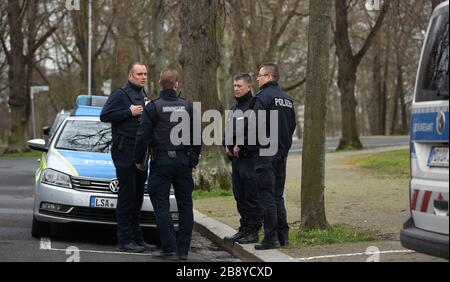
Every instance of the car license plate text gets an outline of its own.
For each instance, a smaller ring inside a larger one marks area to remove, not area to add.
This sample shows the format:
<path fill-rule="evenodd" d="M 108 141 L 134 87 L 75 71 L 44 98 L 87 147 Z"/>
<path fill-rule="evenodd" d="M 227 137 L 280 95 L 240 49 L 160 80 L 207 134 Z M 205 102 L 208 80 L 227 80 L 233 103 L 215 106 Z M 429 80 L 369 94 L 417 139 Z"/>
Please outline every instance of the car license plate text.
<path fill-rule="evenodd" d="M 90 207 L 93 208 L 114 209 L 117 207 L 117 199 L 111 198 L 92 197 L 91 196 Z"/>
<path fill-rule="evenodd" d="M 430 156 L 428 165 L 431 167 L 439 167 L 448 168 L 449 166 L 449 148 L 447 147 L 433 147 Z"/>

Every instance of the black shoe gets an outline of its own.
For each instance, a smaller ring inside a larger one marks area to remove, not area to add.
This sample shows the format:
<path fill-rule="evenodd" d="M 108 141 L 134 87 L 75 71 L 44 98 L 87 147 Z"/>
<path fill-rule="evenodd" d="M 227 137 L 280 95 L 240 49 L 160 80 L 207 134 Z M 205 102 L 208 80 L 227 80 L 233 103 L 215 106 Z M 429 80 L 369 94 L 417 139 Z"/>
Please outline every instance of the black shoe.
<path fill-rule="evenodd" d="M 258 243 L 259 241 L 259 236 L 257 232 L 251 232 L 253 233 L 248 233 L 243 237 L 236 241 L 240 244 L 249 244 Z"/>
<path fill-rule="evenodd" d="M 178 257 L 179 260 L 182 261 L 187 261 L 188 259 L 188 254 L 179 254 Z"/>
<path fill-rule="evenodd" d="M 225 237 L 224 240 L 233 242 L 237 242 L 237 241 L 247 235 L 246 234 L 246 233 L 242 231 L 240 231 L 235 234 L 234 235 Z"/>
<path fill-rule="evenodd" d="M 281 232 L 279 233 L 278 234 L 278 239 L 281 246 L 281 247 L 285 247 L 289 245 L 289 237 L 288 232 Z"/>
<path fill-rule="evenodd" d="M 283 241 L 285 242 L 280 242 L 280 246 L 282 247 L 286 247 L 289 246 L 289 241 L 287 240 Z"/>
<path fill-rule="evenodd" d="M 170 260 L 176 260 L 177 258 L 176 254 L 173 252 L 169 252 L 157 251 L 152 254 L 152 257 L 159 259 Z"/>
<path fill-rule="evenodd" d="M 118 244 L 117 246 L 117 250 L 121 252 L 134 253 L 143 253 L 145 250 L 145 248 L 136 244 L 137 243 L 132 242 L 131 243 L 125 244 Z"/>
<path fill-rule="evenodd" d="M 137 245 L 141 247 L 143 247 L 146 249 L 143 251 L 148 252 L 152 252 L 156 250 L 157 248 L 157 246 L 149 244 L 148 244 L 144 241 L 140 241 L 142 242 L 136 242 L 136 246 Z"/>
<path fill-rule="evenodd" d="M 265 250 L 276 249 L 280 248 L 280 244 L 278 240 L 274 240 L 270 241 L 263 240 L 260 244 L 255 245 L 255 250 Z"/>

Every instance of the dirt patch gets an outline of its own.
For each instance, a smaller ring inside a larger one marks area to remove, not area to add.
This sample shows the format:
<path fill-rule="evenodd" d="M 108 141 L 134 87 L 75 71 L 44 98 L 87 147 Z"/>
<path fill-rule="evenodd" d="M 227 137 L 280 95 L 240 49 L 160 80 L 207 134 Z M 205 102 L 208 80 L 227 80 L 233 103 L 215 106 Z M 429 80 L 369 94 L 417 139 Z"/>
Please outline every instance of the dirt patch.
<path fill-rule="evenodd" d="M 327 218 L 330 224 L 336 224 L 343 223 L 374 236 L 381 241 L 398 241 L 403 224 L 409 216 L 409 192 L 407 179 L 381 177 L 370 170 L 353 167 L 354 161 L 370 154 L 399 149 L 393 148 L 391 149 L 379 149 L 356 152 L 332 153 L 326 156 L 326 204 Z M 300 219 L 301 155 L 291 155 L 288 161 L 286 188 L 286 203 L 289 221 L 292 228 L 298 227 Z M 239 225 L 239 217 L 233 197 L 227 197 L 199 200 L 194 202 L 194 207 L 201 212 L 237 229 Z M 296 256 L 296 251 L 289 250 L 289 254 Z"/>

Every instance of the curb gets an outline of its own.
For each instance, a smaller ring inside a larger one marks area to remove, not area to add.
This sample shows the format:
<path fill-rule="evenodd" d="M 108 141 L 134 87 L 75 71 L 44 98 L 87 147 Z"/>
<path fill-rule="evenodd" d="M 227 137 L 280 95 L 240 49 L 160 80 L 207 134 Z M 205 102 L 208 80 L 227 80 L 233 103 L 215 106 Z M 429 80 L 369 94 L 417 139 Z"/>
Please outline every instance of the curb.
<path fill-rule="evenodd" d="M 198 232 L 203 236 L 207 238 L 231 254 L 245 262 L 295 262 L 295 259 L 277 250 L 257 251 L 254 248 L 254 244 L 245 245 L 235 244 L 223 240 L 224 236 L 234 235 L 237 231 L 227 225 L 226 225 L 195 210 L 194 211 L 194 216 L 195 220 L 194 225 L 194 230 Z"/>

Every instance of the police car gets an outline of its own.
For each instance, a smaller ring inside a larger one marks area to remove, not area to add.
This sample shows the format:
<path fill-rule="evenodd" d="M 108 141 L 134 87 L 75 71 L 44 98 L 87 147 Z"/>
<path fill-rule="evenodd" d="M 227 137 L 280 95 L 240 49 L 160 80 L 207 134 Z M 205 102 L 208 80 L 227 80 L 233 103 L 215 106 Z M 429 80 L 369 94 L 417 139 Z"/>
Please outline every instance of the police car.
<path fill-rule="evenodd" d="M 115 225 L 116 221 L 115 211 L 117 204 L 117 195 L 120 188 L 115 173 L 115 169 L 110 152 L 112 141 L 111 125 L 100 121 L 99 117 L 103 106 L 107 102 L 107 97 L 81 96 L 77 99 L 76 108 L 70 115 L 62 113 L 59 114 L 51 129 L 45 127 L 44 132 L 50 135 L 48 140 L 32 140 L 27 143 L 30 149 L 42 152 L 42 156 L 35 177 L 35 196 L 32 232 L 33 237 L 41 237 L 49 234 L 53 226 L 63 223 L 81 223 Z M 140 221 L 142 227 L 156 228 L 156 223 L 152 205 L 147 194 L 143 203 Z M 178 220 L 178 213 L 175 198 L 172 192 L 170 197 L 172 218 L 177 226 Z"/>
<path fill-rule="evenodd" d="M 404 247 L 424 253 L 445 258 L 449 258 L 449 106 L 449 0 L 436 7 L 432 17 L 421 58 L 417 79 L 414 99 L 412 107 L 411 142 L 411 171 L 410 194 L 411 217 L 405 224 L 404 228 L 401 232 L 401 242 Z"/>

